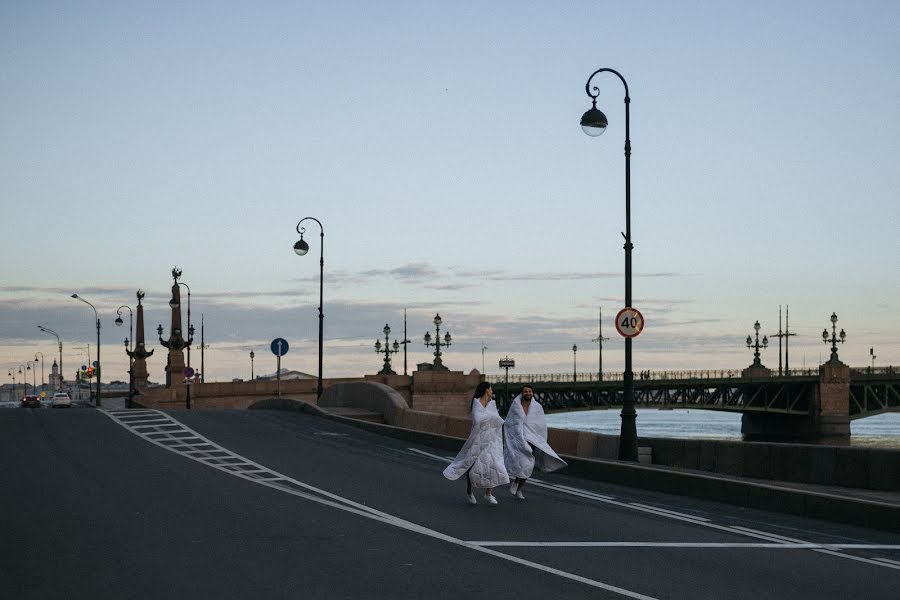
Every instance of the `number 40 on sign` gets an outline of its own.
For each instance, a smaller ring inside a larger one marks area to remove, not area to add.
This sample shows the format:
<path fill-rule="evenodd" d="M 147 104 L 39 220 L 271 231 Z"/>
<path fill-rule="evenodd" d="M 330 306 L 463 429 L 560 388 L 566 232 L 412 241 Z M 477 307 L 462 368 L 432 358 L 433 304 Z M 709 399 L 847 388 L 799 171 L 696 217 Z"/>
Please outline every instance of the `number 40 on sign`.
<path fill-rule="evenodd" d="M 644 319 L 640 311 L 632 307 L 626 307 L 619 311 L 615 318 L 615 323 L 616 329 L 621 336 L 628 338 L 632 338 L 638 336 L 644 328 Z"/>

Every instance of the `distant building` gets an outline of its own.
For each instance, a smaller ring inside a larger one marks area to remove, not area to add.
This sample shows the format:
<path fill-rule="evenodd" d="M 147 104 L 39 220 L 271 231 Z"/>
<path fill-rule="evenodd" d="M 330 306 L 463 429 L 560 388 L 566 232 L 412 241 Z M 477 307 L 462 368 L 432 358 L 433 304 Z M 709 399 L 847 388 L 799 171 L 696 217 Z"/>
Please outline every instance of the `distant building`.
<path fill-rule="evenodd" d="M 281 374 L 280 379 L 283 380 L 317 379 L 317 375 L 312 375 L 302 372 L 283 368 L 280 372 Z M 268 375 L 261 375 L 256 377 L 257 380 L 273 380 L 277 379 L 277 374 L 270 374 Z"/>

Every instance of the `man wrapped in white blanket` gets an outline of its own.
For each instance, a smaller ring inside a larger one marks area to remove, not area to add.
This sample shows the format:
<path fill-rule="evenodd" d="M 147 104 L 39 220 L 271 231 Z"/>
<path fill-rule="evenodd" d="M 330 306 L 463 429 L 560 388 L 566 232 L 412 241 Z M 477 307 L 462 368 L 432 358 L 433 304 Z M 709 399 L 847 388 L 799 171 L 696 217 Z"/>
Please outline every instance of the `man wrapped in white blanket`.
<path fill-rule="evenodd" d="M 509 491 L 519 499 L 524 499 L 523 487 L 535 468 L 547 472 L 558 470 L 567 465 L 547 443 L 547 427 L 543 408 L 534 397 L 533 388 L 527 384 L 522 387 L 521 393 L 514 399 L 506 417 L 504 428 L 504 461 L 508 475 L 512 481 Z"/>

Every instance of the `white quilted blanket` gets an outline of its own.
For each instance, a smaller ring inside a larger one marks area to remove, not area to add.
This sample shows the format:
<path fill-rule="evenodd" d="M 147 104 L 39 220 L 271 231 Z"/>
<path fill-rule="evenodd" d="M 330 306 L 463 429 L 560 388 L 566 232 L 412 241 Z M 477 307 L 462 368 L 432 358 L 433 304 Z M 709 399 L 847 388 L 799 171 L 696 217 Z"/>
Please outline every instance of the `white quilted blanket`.
<path fill-rule="evenodd" d="M 473 486 L 480 488 L 491 488 L 510 482 L 504 463 L 502 443 L 502 428 L 504 422 L 497 410 L 495 402 L 491 400 L 484 408 L 476 397 L 472 404 L 472 428 L 468 438 L 453 462 L 443 471 L 443 475 L 452 481 L 464 476 L 468 470 Z"/>
<path fill-rule="evenodd" d="M 505 439 L 504 460 L 509 477 L 528 479 L 535 468 L 547 472 L 557 470 L 567 465 L 547 443 L 547 427 L 543 408 L 535 398 L 530 402 L 529 413 L 525 415 L 520 394 L 513 401 L 505 421 L 504 432 Z"/>

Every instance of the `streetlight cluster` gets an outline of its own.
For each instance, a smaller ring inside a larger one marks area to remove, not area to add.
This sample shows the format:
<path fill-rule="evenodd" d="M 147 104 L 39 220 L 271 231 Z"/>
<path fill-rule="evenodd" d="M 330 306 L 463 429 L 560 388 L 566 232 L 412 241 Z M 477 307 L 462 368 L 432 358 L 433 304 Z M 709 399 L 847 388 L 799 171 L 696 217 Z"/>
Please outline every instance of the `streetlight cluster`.
<path fill-rule="evenodd" d="M 434 346 L 435 350 L 434 354 L 435 358 L 432 367 L 435 370 L 449 370 L 443 364 L 441 357 L 441 347 L 447 347 L 451 345 L 452 339 L 450 332 L 446 332 L 442 344 L 440 334 L 440 327 L 442 320 L 439 314 L 436 314 L 433 320 L 436 329 L 436 333 L 433 342 L 429 331 L 424 334 L 424 343 L 426 347 Z"/>
<path fill-rule="evenodd" d="M 384 347 L 382 351 L 382 345 L 380 340 L 376 340 L 375 345 L 375 353 L 383 353 L 385 354 L 383 369 L 378 373 L 381 375 L 397 375 L 391 368 L 391 361 L 390 354 L 400 352 L 400 344 L 395 338 L 392 348 L 389 342 L 389 338 L 391 331 L 389 324 L 385 324 L 383 331 L 385 338 Z"/>
<path fill-rule="evenodd" d="M 748 349 L 754 349 L 754 360 L 752 366 L 755 367 L 763 367 L 760 358 L 760 348 L 768 348 L 768 338 L 764 335 L 762 340 L 762 344 L 760 344 L 759 333 L 761 326 L 758 320 L 754 323 L 753 327 L 755 331 L 755 341 L 749 334 L 746 339 L 746 345 Z"/>

